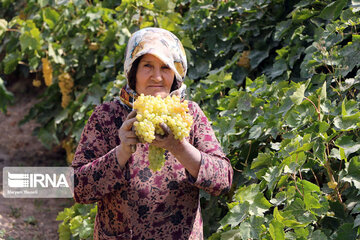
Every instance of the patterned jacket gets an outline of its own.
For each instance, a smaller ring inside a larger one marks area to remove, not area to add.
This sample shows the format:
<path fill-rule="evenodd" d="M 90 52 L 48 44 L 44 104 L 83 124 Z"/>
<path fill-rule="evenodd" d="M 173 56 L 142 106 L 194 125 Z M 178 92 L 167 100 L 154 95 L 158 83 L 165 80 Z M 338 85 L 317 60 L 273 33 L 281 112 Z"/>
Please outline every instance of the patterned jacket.
<path fill-rule="evenodd" d="M 166 151 L 166 161 L 164 166 L 159 172 L 152 172 L 148 167 L 148 144 L 137 144 L 137 149 L 124 168 L 120 168 L 116 156 L 115 147 L 121 143 L 118 136 L 118 131 L 129 112 L 118 100 L 104 103 L 96 107 L 83 130 L 72 165 L 74 169 L 74 198 L 77 203 L 92 203 L 97 202 L 98 208 L 94 229 L 94 239 L 106 240 L 111 239 L 154 239 L 158 240 L 185 239 L 203 239 L 203 230 L 198 189 L 202 189 L 213 195 L 218 195 L 228 191 L 232 183 L 233 170 L 229 161 L 224 154 L 208 120 L 201 109 L 195 102 L 189 101 L 189 113 L 193 116 L 194 120 L 190 134 L 187 140 L 201 152 L 201 164 L 197 180 L 190 175 L 171 153 Z"/>

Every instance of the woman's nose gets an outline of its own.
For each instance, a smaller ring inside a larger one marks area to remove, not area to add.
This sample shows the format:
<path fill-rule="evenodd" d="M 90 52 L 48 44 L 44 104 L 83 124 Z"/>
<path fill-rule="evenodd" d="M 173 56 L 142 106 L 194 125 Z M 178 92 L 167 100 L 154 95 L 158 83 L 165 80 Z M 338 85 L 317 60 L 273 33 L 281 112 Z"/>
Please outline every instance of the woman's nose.
<path fill-rule="evenodd" d="M 153 75 L 153 79 L 157 81 L 161 81 L 162 79 L 161 73 L 161 69 L 159 68 L 154 68 Z"/>

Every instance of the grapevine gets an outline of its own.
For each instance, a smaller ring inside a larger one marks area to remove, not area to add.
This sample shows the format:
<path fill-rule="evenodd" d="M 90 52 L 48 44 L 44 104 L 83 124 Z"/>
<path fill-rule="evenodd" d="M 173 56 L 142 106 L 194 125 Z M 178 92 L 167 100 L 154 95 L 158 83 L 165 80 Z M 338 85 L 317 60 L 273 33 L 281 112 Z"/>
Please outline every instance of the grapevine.
<path fill-rule="evenodd" d="M 145 97 L 142 93 L 134 103 L 134 108 L 137 112 L 136 121 L 134 124 L 136 135 L 140 137 L 144 142 L 151 143 L 155 138 L 155 134 L 164 135 L 164 130 L 160 127 L 160 123 L 165 123 L 170 129 L 173 134 L 175 139 L 181 140 L 188 136 L 193 122 L 192 116 L 186 112 L 189 112 L 188 106 L 188 102 L 186 101 L 181 102 L 178 96 L 167 97 L 163 99 L 159 96 L 155 97 L 149 95 Z M 149 152 L 149 168 L 156 172 L 164 165 L 165 159 L 164 154 L 166 150 L 150 145 Z"/>

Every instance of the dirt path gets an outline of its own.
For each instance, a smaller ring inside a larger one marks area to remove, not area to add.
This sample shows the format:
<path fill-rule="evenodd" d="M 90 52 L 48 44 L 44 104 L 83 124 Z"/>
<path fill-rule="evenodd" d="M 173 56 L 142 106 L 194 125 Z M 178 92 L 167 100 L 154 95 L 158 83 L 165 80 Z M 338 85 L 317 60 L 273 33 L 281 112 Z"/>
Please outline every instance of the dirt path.
<path fill-rule="evenodd" d="M 32 199 L 20 198 L 14 199 L 8 198 L 4 198 L 2 194 L 2 168 L 8 166 L 66 166 L 64 151 L 60 147 L 49 151 L 32 135 L 32 130 L 38 125 L 33 121 L 25 124 L 19 127 L 18 123 L 26 114 L 29 110 L 37 101 L 34 95 L 28 94 L 21 92 L 15 93 L 16 100 L 14 106 L 9 106 L 7 116 L 0 111 L 0 168 L 1 166 L 0 178 L 0 239 L 11 240 L 17 239 L 26 240 L 58 239 L 57 229 L 60 222 L 55 220 L 58 213 L 66 207 L 70 207 L 73 203 L 73 199 Z"/>

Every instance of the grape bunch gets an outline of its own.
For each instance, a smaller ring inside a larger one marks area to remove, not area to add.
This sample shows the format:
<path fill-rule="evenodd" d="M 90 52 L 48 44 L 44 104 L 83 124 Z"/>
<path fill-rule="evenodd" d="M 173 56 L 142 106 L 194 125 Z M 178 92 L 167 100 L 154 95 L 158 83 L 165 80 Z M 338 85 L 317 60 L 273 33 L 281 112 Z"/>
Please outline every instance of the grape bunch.
<path fill-rule="evenodd" d="M 164 130 L 160 127 L 160 123 L 165 123 L 170 129 L 174 135 L 175 139 L 181 140 L 189 135 L 193 120 L 191 115 L 187 113 L 189 111 L 188 106 L 188 102 L 186 101 L 181 102 L 179 96 L 169 96 L 163 99 L 159 96 L 153 97 L 155 96 L 141 94 L 136 100 L 133 105 L 134 108 L 137 112 L 136 118 L 137 120 L 134 124 L 136 135 L 145 142 L 151 143 L 155 138 L 155 134 L 164 135 Z M 150 145 L 149 150 L 149 168 L 155 171 L 159 171 L 165 162 L 164 149 Z"/>
<path fill-rule="evenodd" d="M 64 108 L 66 108 L 71 101 L 71 93 L 74 86 L 74 82 L 73 79 L 69 73 L 65 72 L 64 72 L 58 76 L 58 80 L 59 80 L 58 84 L 61 92 L 62 94 L 62 101 L 61 106 Z"/>
<path fill-rule="evenodd" d="M 53 70 L 51 64 L 51 63 L 47 58 L 43 58 L 41 59 L 43 66 L 43 74 L 45 82 L 46 87 L 47 86 L 50 86 L 52 83 L 52 79 L 53 81 L 52 76 L 53 78 L 52 74 Z"/>
<path fill-rule="evenodd" d="M 158 171 L 159 170 L 163 167 L 165 160 L 165 149 L 150 145 L 149 148 L 149 168 L 154 171 Z"/>

